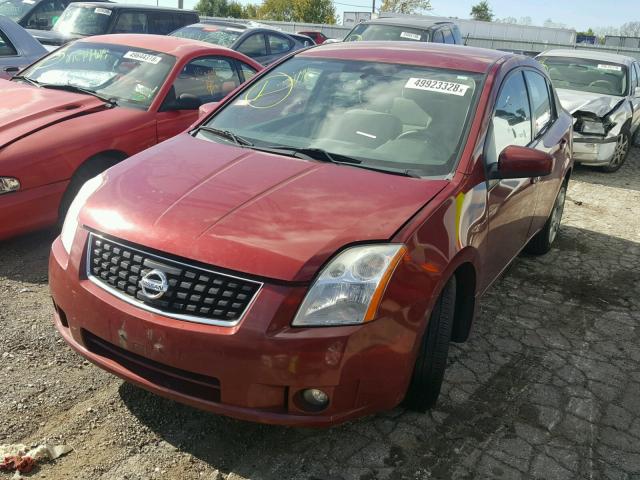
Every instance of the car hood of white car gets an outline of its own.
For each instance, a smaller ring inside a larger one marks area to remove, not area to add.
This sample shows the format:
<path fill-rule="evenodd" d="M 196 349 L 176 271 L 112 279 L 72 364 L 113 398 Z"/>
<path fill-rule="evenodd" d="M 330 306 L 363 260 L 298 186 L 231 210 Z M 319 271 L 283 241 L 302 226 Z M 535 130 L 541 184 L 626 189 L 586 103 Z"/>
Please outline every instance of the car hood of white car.
<path fill-rule="evenodd" d="M 620 102 L 624 100 L 624 97 L 572 90 L 564 89 L 555 89 L 563 107 L 572 114 L 579 111 L 592 113 L 599 117 L 603 117 L 613 110 Z"/>

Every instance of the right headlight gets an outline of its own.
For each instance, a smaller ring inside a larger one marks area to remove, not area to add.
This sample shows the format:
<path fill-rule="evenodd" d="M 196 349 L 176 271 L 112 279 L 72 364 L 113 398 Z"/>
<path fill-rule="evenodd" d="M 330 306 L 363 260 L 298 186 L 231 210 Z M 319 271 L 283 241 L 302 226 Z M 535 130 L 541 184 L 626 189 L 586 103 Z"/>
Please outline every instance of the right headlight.
<path fill-rule="evenodd" d="M 334 326 L 360 324 L 373 319 L 380 301 L 393 272 L 406 251 L 406 247 L 398 244 L 381 244 L 351 247 L 342 252 L 333 259 L 324 268 L 309 290 L 293 321 L 292 326 Z"/>
<path fill-rule="evenodd" d="M 87 181 L 80 189 L 71 204 L 67 212 L 60 236 L 63 247 L 69 255 L 71 249 L 78 225 L 78 215 L 89 197 L 103 184 L 103 173 Z"/>

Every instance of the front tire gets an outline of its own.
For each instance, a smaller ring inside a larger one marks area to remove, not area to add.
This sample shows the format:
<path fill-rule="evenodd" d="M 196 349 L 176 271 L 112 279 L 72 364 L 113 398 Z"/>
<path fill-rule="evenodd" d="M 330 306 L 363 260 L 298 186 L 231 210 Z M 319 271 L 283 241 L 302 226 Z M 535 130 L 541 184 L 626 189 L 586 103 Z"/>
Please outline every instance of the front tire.
<path fill-rule="evenodd" d="M 553 209 L 549 217 L 542 230 L 535 235 L 529 242 L 525 248 L 526 252 L 531 254 L 538 255 L 546 254 L 551 248 L 558 234 L 565 204 L 567 188 L 566 180 L 561 187 L 554 203 Z"/>
<path fill-rule="evenodd" d="M 631 135 L 625 130 L 620 133 L 617 140 L 614 153 L 608 165 L 601 167 L 602 171 L 608 173 L 612 173 L 620 169 L 626 160 L 629 154 L 631 145 Z"/>
<path fill-rule="evenodd" d="M 424 412 L 434 406 L 440 393 L 446 367 L 449 346 L 454 318 L 456 294 L 456 282 L 454 276 L 446 284 L 431 313 L 426 331 L 422 340 L 419 353 L 415 364 L 412 378 L 404 402 L 406 407 L 417 411 Z"/>

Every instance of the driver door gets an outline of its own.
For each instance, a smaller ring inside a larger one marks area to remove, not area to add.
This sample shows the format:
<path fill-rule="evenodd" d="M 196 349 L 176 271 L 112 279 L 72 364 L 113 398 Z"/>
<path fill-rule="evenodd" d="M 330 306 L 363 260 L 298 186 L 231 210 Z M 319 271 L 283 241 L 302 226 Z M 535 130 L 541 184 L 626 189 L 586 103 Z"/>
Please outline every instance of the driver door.
<path fill-rule="evenodd" d="M 237 65 L 233 59 L 223 57 L 213 56 L 211 57 L 199 57 L 186 64 L 174 80 L 173 84 L 157 114 L 157 124 L 158 142 L 172 137 L 183 131 L 198 119 L 198 105 L 220 101 L 241 83 Z"/>
<path fill-rule="evenodd" d="M 519 179 L 489 180 L 487 198 L 489 229 L 486 255 L 483 262 L 489 283 L 495 279 L 521 250 L 525 244 L 535 211 L 536 201 L 536 180 L 529 178 L 517 178 Z M 532 141 L 532 118 L 527 89 L 522 70 L 517 70 L 509 75 L 502 84 L 494 110 L 484 150 L 484 157 L 487 167 L 496 162 L 503 149 L 510 145 L 529 146 Z"/>

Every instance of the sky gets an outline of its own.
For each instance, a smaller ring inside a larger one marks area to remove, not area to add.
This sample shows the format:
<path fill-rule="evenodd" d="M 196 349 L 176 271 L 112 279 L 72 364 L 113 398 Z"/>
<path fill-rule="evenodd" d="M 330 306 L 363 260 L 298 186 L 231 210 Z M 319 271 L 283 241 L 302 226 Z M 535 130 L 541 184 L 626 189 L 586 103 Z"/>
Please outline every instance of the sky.
<path fill-rule="evenodd" d="M 640 20 L 640 2 L 636 0 L 561 0 L 557 1 L 533 0 L 488 0 L 495 16 L 500 18 L 509 17 L 521 18 L 527 16 L 532 18 L 534 25 L 541 25 L 549 18 L 555 22 L 565 24 L 570 28 L 581 30 L 592 28 L 612 26 L 619 26 L 627 21 Z M 432 9 L 429 13 L 440 16 L 449 16 L 463 18 L 469 18 L 469 13 L 472 5 L 480 0 L 431 0 Z M 337 13 L 341 16 L 344 11 L 370 11 L 372 7 L 372 0 L 333 0 Z M 123 0 L 132 3 L 158 3 L 168 6 L 177 6 L 177 0 Z M 184 0 L 185 8 L 193 8 L 197 0 Z M 241 3 L 261 3 L 262 0 L 237 0 Z M 380 6 L 383 0 L 376 0 L 376 6 Z"/>

